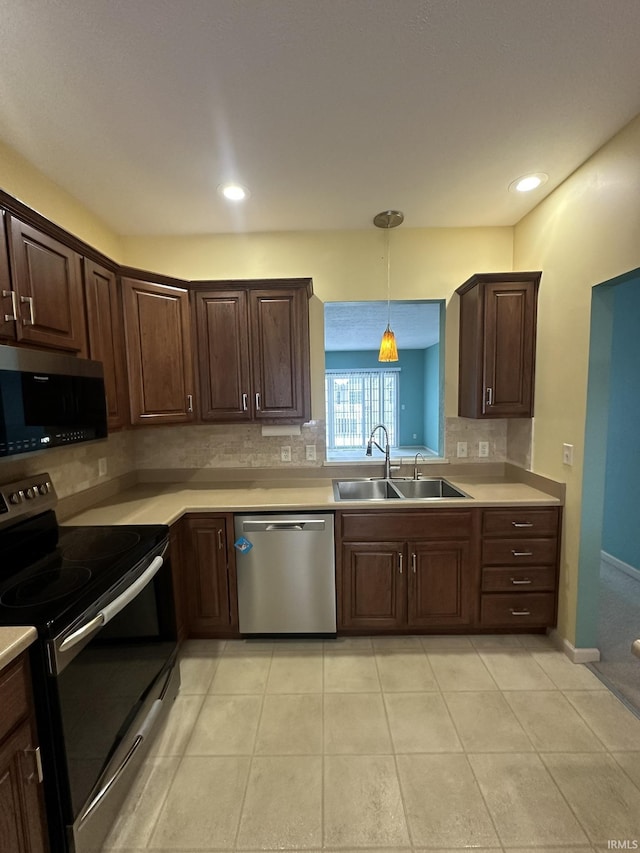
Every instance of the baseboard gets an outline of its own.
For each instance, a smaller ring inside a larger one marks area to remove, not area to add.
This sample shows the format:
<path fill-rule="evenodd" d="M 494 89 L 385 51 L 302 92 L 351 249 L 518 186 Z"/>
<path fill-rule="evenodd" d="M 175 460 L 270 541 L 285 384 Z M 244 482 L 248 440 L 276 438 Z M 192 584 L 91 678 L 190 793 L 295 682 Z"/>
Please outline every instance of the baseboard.
<path fill-rule="evenodd" d="M 640 581 L 640 570 L 632 565 L 625 562 L 604 551 L 601 551 L 601 561 L 621 572 L 633 578 L 638 581 Z"/>
<path fill-rule="evenodd" d="M 586 648 L 576 647 L 565 638 L 560 635 L 556 629 L 552 629 L 549 633 L 549 637 L 555 647 L 561 651 L 574 663 L 579 664 L 595 662 L 600 661 L 600 653 L 598 648 Z"/>

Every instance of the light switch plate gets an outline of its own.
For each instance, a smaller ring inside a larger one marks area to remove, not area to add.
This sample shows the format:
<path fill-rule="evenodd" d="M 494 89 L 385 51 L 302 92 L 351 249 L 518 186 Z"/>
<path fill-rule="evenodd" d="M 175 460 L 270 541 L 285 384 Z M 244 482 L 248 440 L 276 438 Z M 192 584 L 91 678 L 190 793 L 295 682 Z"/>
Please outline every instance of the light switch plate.
<path fill-rule="evenodd" d="M 563 464 L 571 466 L 573 465 L 573 457 L 574 445 L 565 443 L 563 446 Z"/>
<path fill-rule="evenodd" d="M 468 454 L 467 453 L 467 442 L 457 442 L 457 458 L 466 458 Z"/>
<path fill-rule="evenodd" d="M 98 459 L 98 475 L 101 477 L 107 475 L 107 457 L 102 457 Z"/>
<path fill-rule="evenodd" d="M 305 456 L 307 461 L 316 461 L 316 445 L 305 445 Z"/>
<path fill-rule="evenodd" d="M 478 446 L 478 458 L 485 458 L 489 456 L 489 441 L 479 441 Z"/>

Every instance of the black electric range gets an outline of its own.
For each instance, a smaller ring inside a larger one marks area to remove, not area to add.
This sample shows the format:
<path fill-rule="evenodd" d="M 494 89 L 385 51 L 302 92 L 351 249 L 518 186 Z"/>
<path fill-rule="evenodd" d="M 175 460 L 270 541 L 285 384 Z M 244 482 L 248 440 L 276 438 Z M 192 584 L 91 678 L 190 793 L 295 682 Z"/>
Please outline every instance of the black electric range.
<path fill-rule="evenodd" d="M 0 626 L 34 625 L 39 637 L 29 650 L 43 769 L 43 783 L 51 850 L 63 853 L 88 853 L 99 850 L 158 727 L 178 691 L 177 645 L 171 569 L 168 557 L 168 529 L 165 525 L 59 526 L 55 514 L 57 499 L 49 474 L 42 474 L 0 487 Z"/>

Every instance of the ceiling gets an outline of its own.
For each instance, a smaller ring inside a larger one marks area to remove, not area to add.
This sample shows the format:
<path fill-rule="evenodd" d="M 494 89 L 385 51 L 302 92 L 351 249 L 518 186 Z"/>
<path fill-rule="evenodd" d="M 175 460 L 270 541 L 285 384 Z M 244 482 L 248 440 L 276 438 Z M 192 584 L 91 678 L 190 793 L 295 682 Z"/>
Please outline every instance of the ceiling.
<path fill-rule="evenodd" d="M 0 138 L 98 215 L 118 234 L 173 234 L 369 228 L 374 214 L 391 207 L 405 211 L 405 227 L 512 225 L 640 111 L 640 2 L 636 0 L 61 0 L 0 0 Z M 544 187 L 525 196 L 507 191 L 510 181 L 531 171 L 550 175 Z M 252 197 L 241 205 L 223 201 L 215 189 L 228 179 L 246 184 Z"/>
<path fill-rule="evenodd" d="M 440 334 L 440 318 L 442 303 L 437 301 L 391 301 L 388 315 L 386 300 L 371 302 L 329 302 L 324 304 L 325 351 L 356 351 L 379 350 L 381 338 L 389 317 L 391 326 L 395 334 L 400 355 L 406 350 L 424 349 L 439 342 Z"/>

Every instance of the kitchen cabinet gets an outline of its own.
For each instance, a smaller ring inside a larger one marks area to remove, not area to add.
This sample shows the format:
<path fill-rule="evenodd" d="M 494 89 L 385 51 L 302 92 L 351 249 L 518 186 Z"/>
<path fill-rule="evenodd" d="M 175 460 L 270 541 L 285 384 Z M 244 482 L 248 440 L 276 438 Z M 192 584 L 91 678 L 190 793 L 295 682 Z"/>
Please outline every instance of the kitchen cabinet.
<path fill-rule="evenodd" d="M 42 791 L 42 778 L 35 724 L 32 712 L 32 700 L 27 655 L 23 654 L 0 672 L 0 705 L 2 712 L 0 723 L 0 850 L 15 853 L 45 853 L 48 849 L 45 816 Z"/>
<path fill-rule="evenodd" d="M 11 338 L 15 339 L 16 296 L 11 287 L 6 225 L 7 221 L 6 211 L 0 209 L 0 339 Z"/>
<path fill-rule="evenodd" d="M 559 553 L 559 537 L 561 509 L 553 507 L 545 508 L 516 507 L 508 509 L 486 509 L 482 511 L 482 567 L 480 621 L 481 627 L 512 628 L 553 627 L 556 621 Z"/>
<path fill-rule="evenodd" d="M 470 510 L 434 511 L 425 510 L 393 513 L 373 511 L 340 513 L 337 520 L 340 557 L 338 568 L 338 597 L 339 629 L 353 630 L 444 629 L 469 627 L 475 618 L 474 601 L 477 582 L 472 559 L 474 516 Z"/>
<path fill-rule="evenodd" d="M 7 323 L 12 323 L 13 329 L 10 335 L 15 341 L 86 355 L 85 317 L 80 255 L 56 239 L 10 215 L 6 214 L 11 275 L 11 289 L 14 297 L 3 295 L 3 300 L 13 299 L 11 313 L 3 311 L 3 334 L 7 328 Z M 15 320 L 7 320 L 7 315 Z"/>
<path fill-rule="evenodd" d="M 311 284 L 307 279 L 222 283 L 195 286 L 195 315 L 197 332 L 201 419 L 206 422 L 302 422 L 310 418 L 310 378 L 308 308 Z"/>
<path fill-rule="evenodd" d="M 183 553 L 183 520 L 181 519 L 171 526 L 169 538 L 169 558 L 171 562 L 172 586 L 174 601 L 176 628 L 177 643 L 181 643 L 188 637 L 188 615 L 186 609 L 184 576 L 185 572 Z"/>
<path fill-rule="evenodd" d="M 184 288 L 123 277 L 122 284 L 131 423 L 136 425 L 187 423 L 194 421 L 194 388 L 188 291 Z"/>
<path fill-rule="evenodd" d="M 109 431 L 120 429 L 129 423 L 128 408 L 128 394 L 122 311 L 119 288 L 115 273 L 85 257 L 83 265 L 87 318 L 89 358 L 103 362 Z"/>
<path fill-rule="evenodd" d="M 475 274 L 456 290 L 460 297 L 459 374 L 458 416 L 472 418 L 533 417 L 537 298 L 541 272 L 508 273 Z"/>
<path fill-rule="evenodd" d="M 182 550 L 183 586 L 185 593 L 189 637 L 200 638 L 236 635 L 238 630 L 237 601 L 237 590 L 233 546 L 233 516 L 229 514 L 214 515 L 191 515 L 184 518 Z"/>

